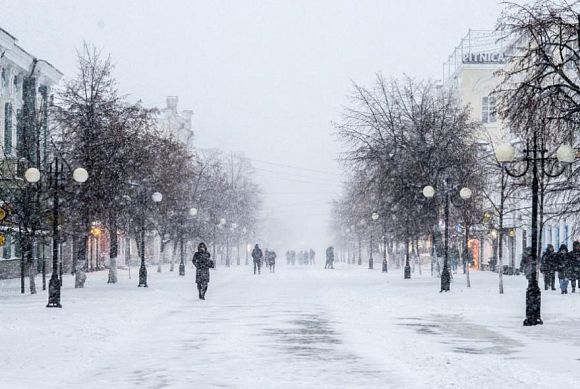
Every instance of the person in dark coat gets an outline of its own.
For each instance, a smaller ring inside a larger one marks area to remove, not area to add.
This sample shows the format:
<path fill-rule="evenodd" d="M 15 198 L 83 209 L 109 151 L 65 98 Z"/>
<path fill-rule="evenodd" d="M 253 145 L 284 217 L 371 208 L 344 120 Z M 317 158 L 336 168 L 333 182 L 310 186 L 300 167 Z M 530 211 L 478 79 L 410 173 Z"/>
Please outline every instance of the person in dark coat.
<path fill-rule="evenodd" d="M 258 244 L 256 244 L 253 250 L 251 255 L 252 255 L 254 266 L 254 274 L 256 274 L 256 272 L 261 275 L 261 264 L 263 257 L 263 253 Z"/>
<path fill-rule="evenodd" d="M 199 299 L 205 300 L 205 294 L 208 288 L 208 284 L 210 279 L 209 269 L 215 267 L 210 254 L 207 250 L 207 247 L 205 243 L 201 242 L 198 246 L 197 252 L 195 253 L 192 261 L 196 269 L 196 279 L 197 287 L 199 294 Z"/>
<path fill-rule="evenodd" d="M 573 249 L 570 253 L 569 264 L 569 278 L 571 283 L 572 289 L 572 293 L 575 293 L 577 281 L 580 289 L 580 241 L 573 241 Z"/>
<path fill-rule="evenodd" d="M 558 252 L 557 257 L 557 263 L 558 277 L 560 285 L 561 293 L 563 294 L 567 294 L 568 280 L 568 273 L 569 257 L 567 246 L 564 244 L 562 244 Z"/>
<path fill-rule="evenodd" d="M 524 273 L 524 274 L 528 280 L 532 277 L 533 260 L 531 247 L 526 247 L 526 248 L 523 254 L 522 253 L 522 258 L 520 264 L 520 272 Z"/>
<path fill-rule="evenodd" d="M 334 259 L 334 250 L 333 246 L 329 246 L 326 251 L 326 258 L 325 269 L 334 269 L 333 265 Z"/>
<path fill-rule="evenodd" d="M 540 270 L 544 275 L 544 282 L 545 290 L 552 289 L 550 290 L 555 290 L 555 282 L 556 260 L 556 256 L 554 248 L 552 244 L 548 244 L 546 250 L 543 254 L 541 260 L 540 266 Z"/>
<path fill-rule="evenodd" d="M 271 273 L 275 273 L 275 266 L 277 255 L 275 251 L 274 250 L 270 250 L 272 251 L 269 251 L 269 257 L 268 264 L 270 272 Z"/>

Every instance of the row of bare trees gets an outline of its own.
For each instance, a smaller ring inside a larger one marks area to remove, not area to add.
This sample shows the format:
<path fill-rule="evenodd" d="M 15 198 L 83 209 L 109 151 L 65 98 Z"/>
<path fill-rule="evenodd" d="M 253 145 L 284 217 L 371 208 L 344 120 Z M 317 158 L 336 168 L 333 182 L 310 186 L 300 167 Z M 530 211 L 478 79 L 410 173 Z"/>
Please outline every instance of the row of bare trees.
<path fill-rule="evenodd" d="M 580 1 L 535 0 L 525 4 L 506 3 L 496 27 L 506 49 L 506 64 L 497 75 L 498 85 L 493 93 L 497 99 L 497 112 L 506 131 L 499 139 L 486 134 L 479 125 L 469 119 L 469 108 L 461 105 L 453 91 L 432 83 L 406 79 L 388 81 L 379 76 L 371 89 L 355 85 L 350 105 L 345 109 L 343 118 L 336 126 L 339 139 L 345 143 L 347 149 L 342 158 L 349 177 L 342 198 L 335 203 L 333 229 L 343 243 L 348 236 L 360 234 L 368 237 L 370 227 L 388 238 L 385 250 L 394 242 L 412 242 L 418 237 L 427 238 L 440 218 L 440 207 L 434 207 L 421 196 L 421 188 L 427 184 L 442 187 L 442 177 L 451 177 L 454 183 L 472 188 L 474 196 L 462 214 L 451 215 L 453 220 L 467 224 L 488 223 L 496 228 L 499 236 L 497 240 L 501 276 L 503 243 L 507 225 L 527 229 L 530 218 L 529 189 L 532 171 L 516 179 L 507 176 L 494 156 L 495 148 L 506 141 L 525 149 L 525 140 L 535 136 L 544 154 L 540 169 L 549 173 L 557 170 L 556 149 L 565 142 L 578 149 L 578 131 L 580 120 Z M 539 179 L 539 203 L 538 258 L 542 247 L 543 226 L 563 220 L 572 226 L 568 239 L 578 234 L 580 194 L 580 166 L 573 165 L 565 174 L 557 178 L 544 174 Z M 370 223 L 370 212 L 380 213 L 378 223 Z M 483 221 L 481 215 L 487 213 L 488 219 Z M 500 277 L 500 294 L 504 290 Z"/>
<path fill-rule="evenodd" d="M 443 208 L 443 197 L 437 196 L 431 200 L 424 198 L 421 190 L 429 184 L 440 193 L 446 185 L 470 188 L 475 195 L 471 200 L 462 205 L 459 212 L 453 214 L 453 219 L 461 223 L 470 224 L 474 223 L 473 217 L 481 207 L 482 199 L 480 195 L 483 184 L 479 170 L 474 141 L 480 126 L 470 119 L 468 109 L 462 105 L 452 91 L 428 81 L 417 81 L 407 78 L 400 80 L 388 80 L 378 75 L 373 86 L 369 89 L 355 84 L 350 106 L 345 109 L 342 120 L 335 124 L 339 138 L 348 148 L 341 158 L 349 175 L 343 198 L 337 201 L 334 207 L 334 232 L 344 242 L 350 237 L 369 237 L 371 228 L 379 236 L 384 236 L 385 250 L 391 251 L 396 243 L 404 243 L 407 257 L 409 246 L 433 235 Z M 375 223 L 371 219 L 371 215 L 374 211 L 380 216 Z M 459 189 L 453 191 L 453 196 L 459 200 Z"/>
<path fill-rule="evenodd" d="M 223 237 L 215 231 L 222 218 L 235 222 L 250 236 L 255 236 L 261 191 L 252 181 L 252 168 L 247 159 L 237 156 L 227 156 L 217 150 L 206 151 L 192 150 L 171 134 L 159 129 L 157 110 L 144 107 L 140 102 L 132 103 L 118 92 L 111 59 L 102 55 L 95 49 L 86 45 L 78 55 L 78 74 L 58 89 L 46 112 L 45 123 L 39 120 L 40 115 L 33 113 L 28 123 L 33 123 L 29 142 L 45 143 L 45 147 L 30 148 L 26 150 L 47 151 L 42 158 L 31 155 L 18 154 L 25 167 L 36 166 L 41 172 L 41 180 L 33 185 L 21 179 L 23 171 L 16 172 L 9 202 L 15 207 L 10 216 L 12 222 L 21 226 L 15 236 L 22 249 L 23 261 L 30 277 L 30 291 L 35 294 L 34 274 L 36 270 L 33 246 L 38 245 L 41 237 L 50 235 L 50 211 L 53 207 L 54 190 L 59 190 L 60 207 L 59 235 L 71 243 L 73 252 L 72 272 L 76 274 L 76 287 L 82 285 L 87 264 L 88 243 L 92 226 L 98 223 L 109 236 L 109 283 L 117 283 L 117 261 L 120 235 L 139 241 L 143 225 L 151 236 L 158 236 L 160 243 L 160 261 L 164 260 L 167 246 L 173 242 L 174 252 L 202 239 L 210 244 Z M 72 180 L 72 171 L 81 166 L 89 173 L 89 179 L 81 185 Z M 58 188 L 51 182 L 57 160 L 62 168 Z M 40 123 L 50 124 L 42 137 L 37 137 Z M 151 195 L 156 192 L 162 193 L 162 201 L 154 202 Z M 24 117 L 20 122 L 27 123 Z"/>

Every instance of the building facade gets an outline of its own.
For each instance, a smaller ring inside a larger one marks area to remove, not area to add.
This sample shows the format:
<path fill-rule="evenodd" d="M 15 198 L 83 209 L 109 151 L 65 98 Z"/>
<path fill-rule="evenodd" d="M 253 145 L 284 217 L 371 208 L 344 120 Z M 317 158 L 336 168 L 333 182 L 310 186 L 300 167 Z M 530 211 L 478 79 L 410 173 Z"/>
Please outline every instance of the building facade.
<path fill-rule="evenodd" d="M 478 30 L 469 30 L 468 34 L 462 39 L 443 66 L 443 83 L 456 90 L 462 102 L 470 106 L 472 119 L 482 122 L 483 132 L 479 136 L 482 146 L 482 155 L 493 152 L 490 144 L 499 145 L 512 139 L 507 126 L 498 117 L 495 112 L 496 98 L 491 94 L 501 80 L 496 73 L 506 66 L 505 55 L 507 49 L 494 31 Z M 531 206 L 527 201 L 515 201 L 508 198 L 504 207 L 503 265 L 518 269 L 524 248 L 531 246 L 530 218 L 525 209 Z M 493 231 L 490 227 L 497 227 L 497 215 L 492 215 L 491 220 L 482 222 L 472 245 L 473 255 L 484 268 L 494 266 L 493 260 L 497 258 L 498 251 L 497 231 Z M 552 244 L 557 248 L 561 244 L 566 244 L 570 247 L 573 240 L 572 232 L 576 229 L 565 219 L 560 221 L 547 222 L 543 229 L 541 240 L 543 250 L 548 244 Z M 500 193 L 496 193 L 492 200 L 495 204 L 499 204 Z M 498 183 L 489 183 L 497 186 Z"/>
<path fill-rule="evenodd" d="M 160 129 L 165 135 L 172 136 L 182 143 L 186 145 L 188 150 L 193 151 L 193 147 L 194 133 L 192 127 L 193 110 L 188 110 L 178 111 L 178 96 L 168 96 L 166 99 L 166 108 L 159 109 L 159 113 L 157 121 Z"/>
<path fill-rule="evenodd" d="M 48 160 L 48 109 L 52 95 L 52 88 L 62 79 L 62 73 L 49 63 L 30 54 L 18 45 L 16 38 L 4 30 L 0 28 L 0 176 L 2 197 L 0 201 L 3 207 L 7 204 L 6 191 L 14 180 L 21 179 L 22 168 L 31 166 L 40 167 Z M 0 249 L 0 278 L 20 277 L 20 252 L 14 238 L 13 229 L 6 223 L 1 223 L 0 228 L 5 236 L 5 243 Z M 42 255 L 37 248 L 35 255 Z"/>

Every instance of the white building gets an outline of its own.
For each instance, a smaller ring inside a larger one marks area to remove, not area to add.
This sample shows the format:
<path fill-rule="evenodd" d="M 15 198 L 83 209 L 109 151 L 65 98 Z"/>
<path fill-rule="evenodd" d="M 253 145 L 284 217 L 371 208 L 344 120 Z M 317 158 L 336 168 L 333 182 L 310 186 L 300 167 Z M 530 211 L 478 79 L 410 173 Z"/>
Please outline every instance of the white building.
<path fill-rule="evenodd" d="M 497 34 L 492 31 L 470 30 L 443 65 L 443 83 L 456 89 L 463 103 L 470 105 L 472 118 L 481 121 L 485 130 L 482 141 L 490 142 L 495 145 L 499 145 L 509 139 L 509 130 L 498 118 L 495 113 L 495 98 L 490 94 L 500 81 L 495 72 L 505 67 L 504 48 Z M 508 200 L 506 204 L 506 215 L 504 219 L 505 232 L 504 237 L 503 261 L 504 265 L 514 265 L 518 268 L 524 247 L 531 246 L 530 219 L 518 211 L 510 211 L 530 206 L 530 204 L 518 204 Z M 570 247 L 574 239 L 570 235 L 574 228 L 565 221 L 548 223 L 544 228 L 541 247 L 545 248 L 547 244 L 553 244 L 556 248 L 563 243 Z M 481 231 L 481 239 L 473 241 L 474 255 L 485 265 L 494 255 L 493 243 L 486 231 Z M 497 215 L 494 223 L 497 227 Z M 492 152 L 488 147 L 487 152 Z"/>
<path fill-rule="evenodd" d="M 188 150 L 193 151 L 193 143 L 194 133 L 192 127 L 192 122 L 193 110 L 185 110 L 180 112 L 177 110 L 178 100 L 178 96 L 168 96 L 166 99 L 166 107 L 159 110 L 160 112 L 158 119 L 158 127 L 167 135 L 171 135 L 187 146 Z"/>
<path fill-rule="evenodd" d="M 62 73 L 49 63 L 28 53 L 17 44 L 17 39 L 4 30 L 0 28 L 0 176 L 3 184 L 16 177 L 17 161 L 24 158 L 30 164 L 34 166 L 41 166 L 47 158 L 48 132 L 48 108 L 52 95 L 51 88 L 62 79 Z M 8 234 L 5 243 L 0 249 L 0 279 L 10 277 L 19 274 L 19 264 L 17 248 Z M 34 120 L 25 121 L 21 120 L 25 111 L 29 115 L 34 114 Z"/>

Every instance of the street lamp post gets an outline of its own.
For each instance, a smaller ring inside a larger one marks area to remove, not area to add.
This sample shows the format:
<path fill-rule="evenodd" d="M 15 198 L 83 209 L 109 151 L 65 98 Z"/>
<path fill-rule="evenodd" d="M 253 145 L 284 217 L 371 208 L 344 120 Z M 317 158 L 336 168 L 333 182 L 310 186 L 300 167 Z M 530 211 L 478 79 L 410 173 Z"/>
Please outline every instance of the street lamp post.
<path fill-rule="evenodd" d="M 245 265 L 248 266 L 249 264 L 248 250 L 246 246 L 247 246 L 247 231 L 246 227 L 243 227 L 242 231 L 244 238 L 244 242 L 245 260 Z"/>
<path fill-rule="evenodd" d="M 141 239 L 140 244 L 141 248 L 140 252 L 141 256 L 141 260 L 139 272 L 139 282 L 138 287 L 148 287 L 147 282 L 147 271 L 145 263 L 145 233 L 146 227 L 145 222 L 146 218 L 145 211 L 143 211 L 141 223 Z M 161 202 L 163 197 L 161 193 L 155 191 L 150 198 L 156 203 Z"/>
<path fill-rule="evenodd" d="M 49 294 L 47 307 L 51 308 L 55 307 L 62 308 L 60 300 L 62 281 L 62 275 L 59 276 L 59 243 L 60 241 L 58 225 L 60 216 L 59 197 L 59 191 L 64 180 L 63 173 L 64 167 L 57 157 L 55 157 L 48 173 L 49 179 L 49 186 L 52 190 L 52 261 L 52 274 L 49 283 Z M 80 184 L 86 182 L 88 178 L 88 173 L 84 168 L 80 167 L 73 170 L 73 180 Z M 30 183 L 37 183 L 40 179 L 41 175 L 39 170 L 35 168 L 29 168 L 25 173 L 25 180 Z"/>
<path fill-rule="evenodd" d="M 528 285 L 526 293 L 526 317 L 523 323 L 524 326 L 532 326 L 544 323 L 541 318 L 541 293 L 538 283 L 536 270 L 537 266 L 538 252 L 538 215 L 539 177 L 541 174 L 551 177 L 558 177 L 565 171 L 566 167 L 575 161 L 576 156 L 576 152 L 569 144 L 562 144 L 557 150 L 556 155 L 556 159 L 544 156 L 547 152 L 542 141 L 539 145 L 538 135 L 538 131 L 534 129 L 531 143 L 527 141 L 524 157 L 519 161 L 514 161 L 515 153 L 514 147 L 509 144 L 503 145 L 496 149 L 496 158 L 508 175 L 514 177 L 523 177 L 532 167 L 532 181 L 531 185 L 532 197 L 531 231 L 532 237 L 532 267 L 531 275 L 528 280 Z M 515 162 L 525 162 L 525 167 L 523 171 L 519 173 L 508 170 L 508 165 Z M 560 164 L 560 169 L 555 172 L 548 171 L 545 166 L 546 162 L 554 162 L 557 160 Z M 538 166 L 540 162 L 541 172 Z"/>
<path fill-rule="evenodd" d="M 445 224 L 444 237 L 445 241 L 444 248 L 444 261 L 443 270 L 441 274 L 441 292 L 446 292 L 450 290 L 450 279 L 448 251 L 449 251 L 449 203 L 452 202 L 450 195 L 456 190 L 451 184 L 449 179 L 446 178 L 443 193 L 445 197 L 444 212 Z M 429 185 L 423 188 L 423 195 L 429 199 L 433 198 L 435 194 L 435 189 Z M 468 188 L 464 187 L 459 192 L 460 196 L 463 200 L 467 200 L 471 198 L 473 192 Z"/>
<path fill-rule="evenodd" d="M 361 226 L 360 230 L 357 235 L 358 235 L 358 264 L 359 266 L 362 265 L 362 238 L 361 236 L 363 228 L 365 224 L 365 223 L 364 219 L 359 222 L 359 226 Z"/>
<path fill-rule="evenodd" d="M 370 233 L 370 248 L 369 265 L 369 269 L 373 270 L 373 230 L 374 224 L 371 224 Z M 379 215 L 377 212 L 373 212 L 371 216 L 372 222 L 376 222 L 379 217 Z"/>
<path fill-rule="evenodd" d="M 237 227 L 237 223 L 232 223 L 231 225 L 231 229 L 232 233 L 235 237 L 236 240 L 237 250 L 236 265 L 238 266 L 240 265 L 240 261 L 239 242 L 238 236 L 236 232 Z"/>

